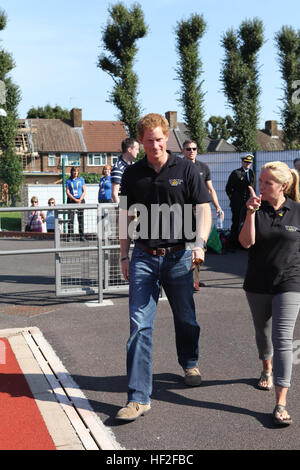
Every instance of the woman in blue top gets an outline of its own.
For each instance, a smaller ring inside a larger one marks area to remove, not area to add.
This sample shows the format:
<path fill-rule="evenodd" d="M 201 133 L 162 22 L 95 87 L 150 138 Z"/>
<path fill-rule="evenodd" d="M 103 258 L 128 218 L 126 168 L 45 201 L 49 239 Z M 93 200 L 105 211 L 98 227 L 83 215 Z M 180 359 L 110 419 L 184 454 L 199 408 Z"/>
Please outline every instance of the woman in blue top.
<path fill-rule="evenodd" d="M 46 216 L 46 222 L 47 232 L 54 232 L 54 225 L 55 221 L 54 212 L 53 210 L 48 210 Z M 54 198 L 50 198 L 48 201 L 48 205 L 51 206 L 55 205 L 55 200 Z"/>
<path fill-rule="evenodd" d="M 105 165 L 107 166 L 104 166 L 102 174 L 104 175 L 100 180 L 99 185 L 98 202 L 101 203 L 107 203 L 112 202 L 111 195 L 111 166 L 109 165 Z"/>

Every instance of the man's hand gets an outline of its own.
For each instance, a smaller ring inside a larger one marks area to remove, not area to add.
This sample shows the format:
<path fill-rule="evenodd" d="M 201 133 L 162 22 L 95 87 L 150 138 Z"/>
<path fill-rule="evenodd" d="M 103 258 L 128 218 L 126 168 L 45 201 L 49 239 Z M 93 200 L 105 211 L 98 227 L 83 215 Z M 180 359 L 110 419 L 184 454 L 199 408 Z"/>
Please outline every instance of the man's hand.
<path fill-rule="evenodd" d="M 122 273 L 125 281 L 128 282 L 129 282 L 129 259 L 126 259 L 121 262 Z"/>
<path fill-rule="evenodd" d="M 205 253 L 203 248 L 198 247 L 194 247 L 192 250 L 192 263 L 191 267 L 192 271 L 197 266 L 201 266 L 199 265 L 203 264 L 205 257 Z"/>

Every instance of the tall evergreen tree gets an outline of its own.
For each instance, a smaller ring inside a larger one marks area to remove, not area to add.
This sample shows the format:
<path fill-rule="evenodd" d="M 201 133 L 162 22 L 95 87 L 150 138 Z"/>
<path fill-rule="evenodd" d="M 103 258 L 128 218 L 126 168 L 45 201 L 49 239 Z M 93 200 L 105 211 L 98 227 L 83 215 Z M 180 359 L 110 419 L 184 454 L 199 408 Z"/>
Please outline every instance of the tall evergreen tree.
<path fill-rule="evenodd" d="M 0 160 L 0 177 L 7 183 L 10 196 L 13 204 L 15 204 L 16 198 L 20 188 L 23 179 L 22 164 L 20 158 L 16 155 L 15 148 L 15 141 L 18 124 L 17 120 L 18 116 L 17 111 L 17 107 L 20 101 L 21 97 L 19 88 L 12 81 L 9 75 L 10 71 L 14 68 L 15 64 L 11 55 L 0 47 L 0 81 L 4 84 L 5 94 L 5 98 L 4 103 L 0 105 L 6 112 L 7 116 L 0 116 L 0 149 L 1 153 Z M 6 13 L 0 9 L 0 31 L 5 29 L 7 21 Z"/>
<path fill-rule="evenodd" d="M 263 25 L 261 20 L 256 18 L 252 20 L 243 21 L 237 33 L 232 29 L 228 30 L 223 36 L 221 42 L 225 50 L 225 58 L 223 62 L 221 73 L 221 81 L 223 85 L 223 89 L 233 113 L 234 126 L 233 128 L 234 144 L 239 151 L 254 151 L 258 149 L 257 138 L 257 131 L 260 111 L 259 100 L 260 91 L 258 67 L 257 63 L 258 59 L 258 53 L 264 41 L 263 32 Z"/>
<path fill-rule="evenodd" d="M 134 60 L 138 50 L 136 44 L 138 39 L 145 37 L 147 33 L 147 27 L 144 20 L 144 15 L 140 5 L 136 3 L 130 8 L 126 8 L 121 1 L 108 9 L 110 16 L 107 24 L 102 33 L 102 40 L 104 45 L 104 49 L 108 51 L 108 55 L 103 54 L 99 56 L 98 64 L 97 66 L 110 75 L 114 82 L 113 90 L 109 97 L 109 101 L 115 105 L 119 110 L 119 119 L 123 121 L 128 128 L 131 137 L 136 137 L 137 133 L 136 129 L 136 125 L 141 113 L 140 105 L 138 101 L 138 78 L 133 69 Z"/>
<path fill-rule="evenodd" d="M 227 140 L 231 137 L 232 133 L 233 124 L 234 124 L 233 120 L 229 114 L 225 118 L 218 116 L 211 116 L 207 122 L 206 120 L 206 128 L 208 137 L 212 139 L 219 139 L 223 138 L 223 139 Z"/>
<path fill-rule="evenodd" d="M 300 71 L 300 30 L 296 31 L 291 27 L 283 26 L 281 30 L 275 35 L 275 41 L 278 49 L 278 53 L 280 69 L 284 83 L 283 89 L 284 95 L 282 99 L 283 103 L 281 110 L 282 126 L 284 133 L 283 139 L 286 147 L 289 149 L 298 147 L 300 143 L 300 108 L 299 99 L 295 99 L 295 84 L 299 89 Z"/>
<path fill-rule="evenodd" d="M 200 59 L 198 50 L 200 41 L 206 29 L 206 24 L 202 16 L 194 13 L 188 20 L 183 20 L 178 22 L 175 30 L 176 38 L 176 45 L 179 58 L 176 69 L 177 79 L 181 82 L 179 102 L 182 104 L 184 121 L 189 131 L 190 137 L 197 142 L 198 151 L 202 153 L 206 150 L 204 144 L 204 140 L 206 133 L 204 118 L 204 94 L 202 90 L 203 80 L 200 81 L 202 70 L 202 63 Z"/>

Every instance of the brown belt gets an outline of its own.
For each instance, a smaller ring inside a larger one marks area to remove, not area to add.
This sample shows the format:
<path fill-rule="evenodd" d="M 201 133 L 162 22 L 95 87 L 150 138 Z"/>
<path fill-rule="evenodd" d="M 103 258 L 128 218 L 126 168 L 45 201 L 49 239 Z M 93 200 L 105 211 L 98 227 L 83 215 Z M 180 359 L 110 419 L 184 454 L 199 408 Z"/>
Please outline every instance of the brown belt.
<path fill-rule="evenodd" d="M 185 249 L 185 244 L 178 244 L 170 247 L 166 247 L 158 248 L 160 247 L 152 248 L 142 244 L 136 243 L 135 246 L 140 249 L 152 255 L 159 256 L 165 256 L 168 254 L 176 252 Z"/>

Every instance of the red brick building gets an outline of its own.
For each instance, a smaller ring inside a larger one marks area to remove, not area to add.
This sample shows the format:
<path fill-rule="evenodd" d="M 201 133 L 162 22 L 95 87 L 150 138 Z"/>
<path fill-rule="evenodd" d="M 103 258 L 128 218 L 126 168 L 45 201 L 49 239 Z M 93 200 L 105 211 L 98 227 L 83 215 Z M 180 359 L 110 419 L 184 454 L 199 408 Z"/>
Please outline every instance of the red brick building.
<path fill-rule="evenodd" d="M 64 159 L 66 175 L 70 173 L 70 167 L 76 165 L 83 172 L 102 174 L 103 166 L 107 164 L 113 165 L 121 152 L 121 142 L 128 136 L 124 124 L 119 121 L 92 121 L 82 120 L 82 109 L 71 109 L 71 121 L 66 121 L 58 119 L 27 119 L 19 121 L 19 130 L 16 144 L 18 153 L 22 159 L 26 183 L 56 183 L 61 181 L 62 163 Z"/>

